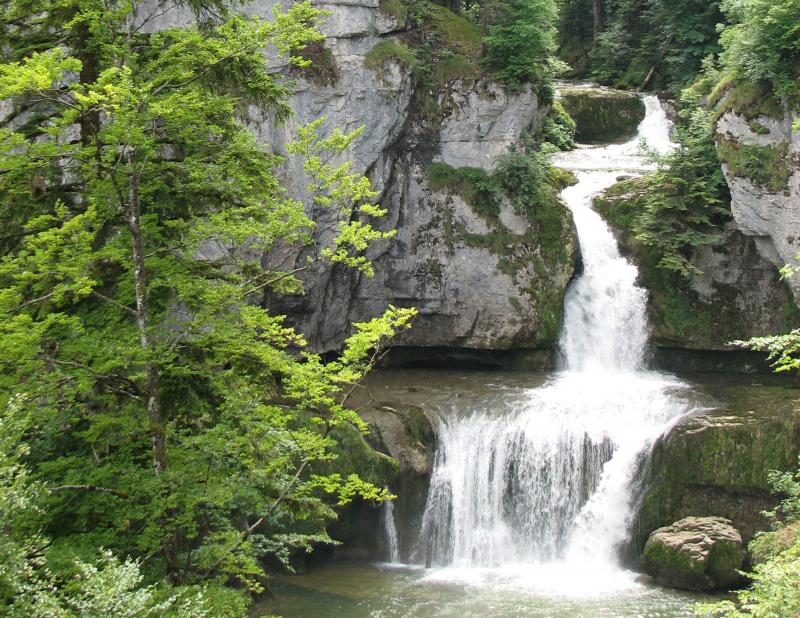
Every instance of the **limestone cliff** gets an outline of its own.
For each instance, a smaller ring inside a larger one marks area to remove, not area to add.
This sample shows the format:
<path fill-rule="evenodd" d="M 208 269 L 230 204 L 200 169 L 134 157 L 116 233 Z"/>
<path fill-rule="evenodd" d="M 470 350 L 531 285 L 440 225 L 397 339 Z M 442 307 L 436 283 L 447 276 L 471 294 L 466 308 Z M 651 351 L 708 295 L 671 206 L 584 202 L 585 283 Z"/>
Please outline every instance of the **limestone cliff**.
<path fill-rule="evenodd" d="M 491 168 L 497 157 L 518 144 L 526 133 L 535 132 L 549 108 L 529 86 L 512 93 L 490 80 L 472 77 L 441 81 L 437 92 L 422 92 L 411 67 L 390 58 L 375 69 L 365 60 L 376 45 L 410 34 L 404 21 L 381 10 L 378 0 L 343 0 L 319 5 L 331 12 L 324 25 L 326 60 L 316 72 L 298 74 L 274 59 L 274 69 L 298 80 L 290 103 L 297 113 L 285 126 L 278 126 L 257 108 L 250 108 L 247 120 L 260 139 L 280 153 L 299 125 L 326 116 L 323 132 L 337 127 L 348 131 L 364 125 L 364 132 L 348 154 L 356 171 L 366 173 L 380 192 L 380 203 L 389 213 L 382 226 L 397 229 L 397 237 L 372 251 L 376 274 L 371 280 L 338 267 L 318 267 L 301 273 L 306 293 L 292 297 L 265 297 L 264 302 L 289 317 L 317 351 L 337 350 L 351 323 L 377 316 L 390 305 L 418 307 L 420 314 L 413 328 L 400 343 L 407 346 L 501 349 L 544 347 L 556 340 L 564 291 L 574 271 L 577 243 L 568 211 L 564 208 L 559 225 L 560 246 L 557 260 L 545 251 L 526 219 L 515 212 L 508 200 L 501 200 L 499 218 L 489 222 L 451 188 L 433 191 L 428 180 L 428 166 L 437 161 L 454 167 Z M 282 172 L 290 193 L 307 199 L 301 163 L 289 157 Z M 265 256 L 265 262 L 290 269 L 304 263 L 305 255 L 288 248 L 284 254 Z M 320 241 L 332 233 L 331 213 L 312 209 Z M 190 19 L 187 13 L 174 11 L 156 18 L 148 27 L 161 28 Z M 247 6 L 247 12 L 269 18 L 274 1 L 259 0 Z"/>
<path fill-rule="evenodd" d="M 732 197 L 731 210 L 740 230 L 745 234 L 753 237 L 761 255 L 779 267 L 789 264 L 797 264 L 796 256 L 800 251 L 800 130 L 796 127 L 800 112 L 752 101 L 747 105 L 734 106 L 723 99 L 720 105 L 724 110 L 717 124 L 717 148 Z M 795 276 L 788 279 L 796 301 L 800 301 L 800 278 Z M 732 100 L 735 91 L 726 96 Z"/>

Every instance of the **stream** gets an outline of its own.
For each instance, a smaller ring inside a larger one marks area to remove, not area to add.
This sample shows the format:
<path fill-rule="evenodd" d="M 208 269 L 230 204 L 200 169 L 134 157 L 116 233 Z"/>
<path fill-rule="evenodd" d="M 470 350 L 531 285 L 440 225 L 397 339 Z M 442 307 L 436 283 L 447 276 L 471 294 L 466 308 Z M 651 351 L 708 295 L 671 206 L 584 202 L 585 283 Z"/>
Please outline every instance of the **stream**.
<path fill-rule="evenodd" d="M 591 207 L 592 196 L 614 184 L 619 176 L 641 174 L 652 168 L 641 154 L 641 141 L 660 154 L 670 150 L 669 122 L 656 96 L 645 96 L 646 115 L 635 138 L 625 143 L 584 147 L 554 156 L 554 165 L 573 170 L 579 182 L 561 193 L 574 216 L 584 268 L 568 290 L 560 346 L 564 369 L 552 375 L 496 373 L 387 372 L 374 378 L 375 389 L 389 379 L 393 389 L 412 388 L 414 393 L 424 392 L 426 410 L 436 412 L 438 442 L 430 488 L 417 539 L 398 539 L 390 506 L 383 511 L 383 523 L 392 565 L 334 564 L 311 570 L 310 575 L 276 580 L 277 605 L 271 610 L 287 616 L 547 616 L 551 617 L 644 616 L 689 616 L 698 596 L 658 588 L 621 564 L 620 549 L 629 537 L 637 472 L 652 443 L 681 417 L 714 404 L 703 391 L 674 376 L 647 369 L 647 291 L 637 286 L 637 268 L 620 254 L 611 230 Z"/>

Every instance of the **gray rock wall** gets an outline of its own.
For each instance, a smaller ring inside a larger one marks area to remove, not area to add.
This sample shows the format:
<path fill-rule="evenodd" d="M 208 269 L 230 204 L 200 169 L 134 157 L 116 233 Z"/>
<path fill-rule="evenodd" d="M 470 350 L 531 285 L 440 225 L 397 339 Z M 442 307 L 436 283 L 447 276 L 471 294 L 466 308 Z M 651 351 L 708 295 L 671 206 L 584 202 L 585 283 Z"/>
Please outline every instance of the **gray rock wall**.
<path fill-rule="evenodd" d="M 716 128 L 718 145 L 728 144 L 735 148 L 745 146 L 756 146 L 779 152 L 777 160 L 769 166 L 774 173 L 776 167 L 786 167 L 787 183 L 780 182 L 769 187 L 746 173 L 746 162 L 737 164 L 723 156 L 723 169 L 732 194 L 732 212 L 740 230 L 747 235 L 753 236 L 762 255 L 779 267 L 789 264 L 798 264 L 796 257 L 800 250 L 800 130 L 792 128 L 800 116 L 800 112 L 787 110 L 781 119 L 762 115 L 751 119 L 734 111 L 728 111 L 721 116 Z M 796 301 L 800 301 L 800 278 L 796 275 L 788 280 Z"/>
<path fill-rule="evenodd" d="M 486 223 L 458 195 L 434 192 L 428 187 L 427 166 L 434 161 L 454 166 L 490 169 L 497 157 L 519 142 L 524 133 L 536 128 L 548 111 L 529 86 L 514 94 L 487 80 L 452 81 L 438 92 L 439 118 L 423 117 L 415 106 L 415 81 L 409 70 L 390 63 L 377 74 L 364 66 L 364 58 L 374 45 L 406 27 L 380 11 L 377 0 L 346 0 L 317 4 L 331 13 L 322 29 L 338 70 L 338 78 L 325 85 L 300 77 L 291 100 L 296 115 L 284 126 L 277 126 L 264 111 L 251 107 L 247 120 L 259 139 L 281 153 L 299 125 L 326 116 L 322 134 L 336 127 L 349 132 L 363 125 L 365 130 L 346 157 L 354 162 L 353 171 L 367 174 L 380 194 L 379 200 L 389 213 L 381 228 L 397 228 L 397 237 L 372 249 L 376 275 L 369 279 L 340 267 L 320 266 L 301 274 L 306 293 L 292 297 L 265 297 L 264 302 L 289 318 L 317 351 L 337 350 L 352 324 L 380 315 L 389 305 L 418 307 L 421 316 L 399 344 L 410 346 L 498 349 L 543 347 L 552 342 L 558 332 L 553 323 L 554 310 L 560 321 L 561 299 L 574 270 L 577 246 L 570 218 L 564 210 L 564 243 L 568 260 L 545 260 L 535 243 L 516 242 L 502 250 L 523 266 L 514 272 L 498 267 L 504 256 L 466 243 L 463 233 L 488 234 Z M 290 193 L 308 202 L 301 162 L 289 156 L 281 173 Z M 288 249 L 265 257 L 263 263 L 289 269 L 304 262 L 305 254 Z M 336 224 L 330 213 L 309 209 L 318 223 L 317 234 L 320 243 L 329 242 Z M 529 225 L 505 203 L 499 218 L 507 228 L 521 238 Z M 188 22 L 190 15 L 177 9 L 152 20 L 147 27 L 155 29 Z M 258 0 L 246 8 L 248 13 L 270 18 L 273 0 Z M 277 58 L 269 59 L 277 72 L 287 72 L 287 67 Z"/>

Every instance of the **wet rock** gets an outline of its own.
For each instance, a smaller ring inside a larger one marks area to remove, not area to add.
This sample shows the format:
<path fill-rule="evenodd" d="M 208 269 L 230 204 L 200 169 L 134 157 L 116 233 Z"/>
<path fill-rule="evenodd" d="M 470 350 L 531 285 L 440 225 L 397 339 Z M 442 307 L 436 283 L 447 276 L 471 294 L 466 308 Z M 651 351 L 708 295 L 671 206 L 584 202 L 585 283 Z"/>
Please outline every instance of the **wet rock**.
<path fill-rule="evenodd" d="M 644 568 L 658 584 L 669 587 L 689 590 L 706 591 L 730 589 L 741 583 L 742 577 L 737 571 L 742 568 L 745 556 L 741 535 L 731 524 L 730 520 L 718 517 L 687 517 L 669 526 L 657 529 L 650 536 L 645 547 L 643 559 Z"/>
<path fill-rule="evenodd" d="M 645 118 L 645 107 L 643 101 L 635 94 L 606 88 L 578 86 L 576 87 L 562 87 L 560 91 L 560 99 L 565 109 L 576 122 L 576 141 L 583 143 L 602 143 L 627 140 L 636 135 L 638 125 Z"/>

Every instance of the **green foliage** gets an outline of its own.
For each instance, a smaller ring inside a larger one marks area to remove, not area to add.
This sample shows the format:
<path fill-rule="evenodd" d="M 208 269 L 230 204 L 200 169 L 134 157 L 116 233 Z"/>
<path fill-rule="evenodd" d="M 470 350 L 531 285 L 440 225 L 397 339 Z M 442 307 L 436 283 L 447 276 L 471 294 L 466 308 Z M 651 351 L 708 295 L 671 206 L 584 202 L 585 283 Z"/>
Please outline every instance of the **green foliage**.
<path fill-rule="evenodd" d="M 542 123 L 541 135 L 543 142 L 552 146 L 554 148 L 546 148 L 546 150 L 561 151 L 568 151 L 574 149 L 575 143 L 576 123 L 566 111 L 563 106 L 559 101 L 554 101 L 550 111 Z"/>
<path fill-rule="evenodd" d="M 800 371 L 800 330 L 794 330 L 788 333 L 780 335 L 754 338 L 747 341 L 735 341 L 731 344 L 740 347 L 768 353 L 774 370 L 778 372 L 791 371 Z"/>
<path fill-rule="evenodd" d="M 721 8 L 732 24 L 721 32 L 722 51 L 721 59 L 724 66 L 733 72 L 736 78 L 755 84 L 762 82 L 770 83 L 779 97 L 796 97 L 798 93 L 798 63 L 800 56 L 800 0 L 722 0 Z"/>
<path fill-rule="evenodd" d="M 394 235 L 372 225 L 385 215 L 368 180 L 342 161 L 360 132 L 323 131 L 324 117 L 301 128 L 286 150 L 303 163 L 309 203 L 288 197 L 275 174 L 281 159 L 255 140 L 240 118 L 251 103 L 279 121 L 289 117 L 288 88 L 269 73 L 263 48 L 273 47 L 300 68 L 309 66 L 302 52 L 323 38 L 314 26 L 324 13 L 303 2 L 274 12 L 272 23 L 231 14 L 223 1 L 187 3 L 202 13 L 210 7 L 218 17 L 197 27 L 171 28 L 148 35 L 129 25 L 141 2 L 125 2 L 112 9 L 102 0 L 14 0 L 0 8 L 0 29 L 13 31 L 0 68 L 0 93 L 11 100 L 12 114 L 37 120 L 0 126 L 0 225 L 0 407 L 10 418 L 0 459 L 2 526 L 0 530 L 0 607 L 22 614 L 39 605 L 47 615 L 243 615 L 247 593 L 264 590 L 266 558 L 282 561 L 329 539 L 325 526 L 354 495 L 374 502 L 389 498 L 388 492 L 336 467 L 335 428 L 348 424 L 363 432 L 366 426 L 347 405 L 348 396 L 392 336 L 410 326 L 414 310 L 390 308 L 384 316 L 356 326 L 337 359 L 327 361 L 309 351 L 302 336 L 261 306 L 262 296 L 303 292 L 298 273 L 313 266 L 340 264 L 370 277 L 369 247 Z M 264 267 L 262 257 L 287 248 L 304 249 L 294 265 Z M 315 223 L 307 212 L 326 212 L 325 240 L 311 243 Z"/>
<path fill-rule="evenodd" d="M 483 8 L 494 17 L 483 40 L 485 47 L 484 62 L 496 75 L 499 80 L 513 86 L 524 82 L 545 83 L 549 82 L 555 74 L 566 68 L 552 59 L 556 49 L 556 25 L 558 14 L 557 6 L 554 0 L 496 0 Z"/>
<path fill-rule="evenodd" d="M 701 67 L 704 58 L 719 51 L 716 27 L 722 20 L 718 1 L 710 2 L 702 0 L 607 0 L 603 1 L 603 27 L 595 38 L 591 0 L 564 1 L 560 29 L 560 52 L 563 58 L 577 69 L 576 76 L 588 76 L 604 84 L 635 89 L 645 87 L 677 91 L 694 80 Z"/>

